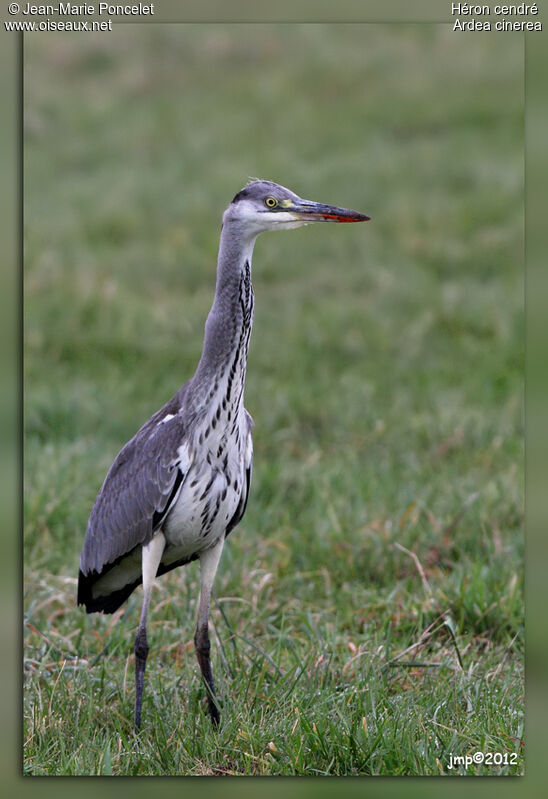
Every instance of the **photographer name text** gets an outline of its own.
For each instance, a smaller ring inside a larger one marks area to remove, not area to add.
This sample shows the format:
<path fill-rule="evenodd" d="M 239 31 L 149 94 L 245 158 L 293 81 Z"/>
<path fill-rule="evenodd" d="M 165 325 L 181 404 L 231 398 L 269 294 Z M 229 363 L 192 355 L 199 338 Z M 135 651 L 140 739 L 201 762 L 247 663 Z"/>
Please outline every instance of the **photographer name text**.
<path fill-rule="evenodd" d="M 26 16 L 77 16 L 90 15 L 107 16 L 111 17 L 116 16 L 139 16 L 154 15 L 155 11 L 154 7 L 154 3 L 146 4 L 141 3 L 131 4 L 111 4 L 102 2 L 95 5 L 89 4 L 82 4 L 60 3 L 57 5 L 39 5 L 28 3 L 21 5 L 19 9 L 20 13 Z"/>

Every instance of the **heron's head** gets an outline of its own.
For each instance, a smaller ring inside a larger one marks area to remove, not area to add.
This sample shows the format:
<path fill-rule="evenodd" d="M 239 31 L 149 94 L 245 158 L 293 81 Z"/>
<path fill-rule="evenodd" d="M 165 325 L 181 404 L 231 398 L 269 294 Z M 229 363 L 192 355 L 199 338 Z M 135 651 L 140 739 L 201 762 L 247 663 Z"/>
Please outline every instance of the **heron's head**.
<path fill-rule="evenodd" d="M 224 214 L 223 221 L 237 224 L 252 236 L 270 230 L 290 229 L 316 222 L 353 222 L 368 221 L 370 217 L 355 211 L 302 199 L 287 188 L 269 181 L 256 180 L 247 184 L 234 198 Z"/>

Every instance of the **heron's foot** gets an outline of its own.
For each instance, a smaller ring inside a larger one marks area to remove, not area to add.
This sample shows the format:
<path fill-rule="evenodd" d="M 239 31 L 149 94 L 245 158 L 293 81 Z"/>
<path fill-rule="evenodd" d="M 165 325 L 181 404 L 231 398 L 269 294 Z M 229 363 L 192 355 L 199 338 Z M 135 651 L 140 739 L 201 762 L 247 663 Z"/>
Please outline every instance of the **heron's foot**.
<path fill-rule="evenodd" d="M 220 713 L 216 698 L 212 698 L 211 696 L 208 696 L 208 704 L 209 712 L 212 723 L 215 728 L 219 726 L 220 720 Z"/>

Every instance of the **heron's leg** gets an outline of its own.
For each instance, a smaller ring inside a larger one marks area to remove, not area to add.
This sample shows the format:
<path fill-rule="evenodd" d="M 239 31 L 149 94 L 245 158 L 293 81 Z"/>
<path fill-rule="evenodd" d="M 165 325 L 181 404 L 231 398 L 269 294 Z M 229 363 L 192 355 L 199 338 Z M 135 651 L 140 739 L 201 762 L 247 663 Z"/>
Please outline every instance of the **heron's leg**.
<path fill-rule="evenodd" d="M 135 656 L 135 677 L 136 689 L 135 712 L 135 728 L 139 730 L 141 722 L 141 711 L 145 668 L 149 649 L 146 632 L 146 626 L 151 595 L 158 568 L 165 546 L 165 537 L 160 530 L 154 536 L 147 546 L 143 546 L 142 555 L 143 596 L 139 626 L 136 635 L 134 648 Z"/>
<path fill-rule="evenodd" d="M 211 591 L 224 543 L 224 535 L 213 547 L 203 552 L 200 557 L 201 581 L 197 626 L 194 639 L 198 661 L 207 692 L 209 709 L 212 721 L 216 726 L 220 718 L 219 711 L 215 699 L 215 691 L 210 660 L 210 644 L 208 628 L 209 611 Z"/>

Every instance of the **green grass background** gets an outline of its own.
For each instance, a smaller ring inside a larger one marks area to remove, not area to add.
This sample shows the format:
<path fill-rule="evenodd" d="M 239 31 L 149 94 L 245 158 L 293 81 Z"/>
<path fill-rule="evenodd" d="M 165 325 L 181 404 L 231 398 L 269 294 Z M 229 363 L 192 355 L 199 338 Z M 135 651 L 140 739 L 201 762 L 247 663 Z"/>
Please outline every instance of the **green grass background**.
<path fill-rule="evenodd" d="M 471 766 L 461 774 L 523 773 L 523 453 L 522 448 L 523 270 L 523 40 L 517 36 L 453 34 L 449 25 L 124 25 L 105 35 L 27 35 L 24 54 L 25 330 L 24 770 L 29 774 L 449 774 L 449 756 L 482 752 L 518 753 L 515 765 Z M 133 638 L 139 614 L 139 591 L 115 617 L 89 616 L 74 606 L 78 560 L 90 508 L 112 458 L 137 428 L 191 376 L 200 353 L 203 325 L 211 302 L 221 211 L 250 175 L 274 179 L 307 198 L 358 208 L 374 218 L 367 225 L 314 227 L 259 238 L 254 256 L 255 313 L 245 403 L 255 420 L 255 464 L 251 497 L 244 521 L 229 539 L 217 578 L 212 616 L 213 664 L 224 709 L 220 730 L 210 728 L 192 644 L 199 569 L 192 565 L 159 580 L 151 620 L 143 735 L 133 737 Z"/>

